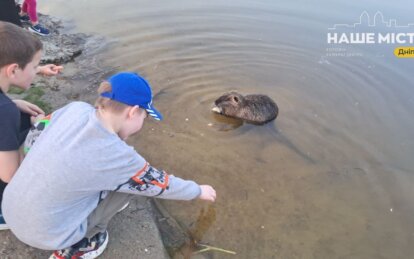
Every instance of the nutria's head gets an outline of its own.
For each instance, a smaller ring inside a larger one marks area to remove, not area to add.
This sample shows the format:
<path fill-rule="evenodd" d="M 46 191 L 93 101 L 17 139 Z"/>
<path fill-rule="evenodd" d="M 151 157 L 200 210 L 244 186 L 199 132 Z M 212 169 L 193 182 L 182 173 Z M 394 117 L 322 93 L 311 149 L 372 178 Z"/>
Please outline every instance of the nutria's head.
<path fill-rule="evenodd" d="M 214 102 L 216 106 L 211 110 L 217 113 L 229 116 L 236 116 L 237 113 L 239 113 L 241 108 L 244 104 L 244 97 L 240 94 L 236 92 L 230 92 L 225 94 L 220 97 Z"/>

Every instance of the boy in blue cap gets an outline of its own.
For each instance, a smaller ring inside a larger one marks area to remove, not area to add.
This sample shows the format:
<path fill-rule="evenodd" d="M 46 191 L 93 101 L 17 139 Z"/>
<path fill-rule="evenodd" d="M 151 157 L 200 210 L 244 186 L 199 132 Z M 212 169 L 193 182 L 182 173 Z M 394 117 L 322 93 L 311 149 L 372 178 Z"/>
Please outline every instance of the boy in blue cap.
<path fill-rule="evenodd" d="M 124 72 L 111 76 L 107 82 L 102 83 L 98 91 L 100 95 L 94 107 L 84 102 L 74 102 L 52 113 L 49 124 L 38 137 L 25 159 L 6 189 L 2 206 L 5 218 L 12 232 L 23 242 L 34 247 L 47 250 L 56 250 L 49 258 L 95 258 L 103 252 L 108 242 L 107 224 L 112 217 L 127 204 L 134 194 L 180 200 L 189 200 L 197 198 L 204 200 L 214 201 L 216 197 L 215 189 L 208 185 L 202 185 L 175 177 L 153 167 L 131 147 L 124 142 L 126 138 L 140 130 L 147 115 L 161 121 L 162 115 L 153 107 L 151 89 L 147 81 L 135 73 Z M 30 222 L 25 215 L 31 215 Z"/>

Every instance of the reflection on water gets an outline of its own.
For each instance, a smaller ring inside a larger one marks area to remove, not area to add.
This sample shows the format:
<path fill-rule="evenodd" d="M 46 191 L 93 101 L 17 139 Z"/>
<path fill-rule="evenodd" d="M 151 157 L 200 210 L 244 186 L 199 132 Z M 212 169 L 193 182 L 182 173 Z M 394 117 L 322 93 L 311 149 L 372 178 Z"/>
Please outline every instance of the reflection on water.
<path fill-rule="evenodd" d="M 208 205 L 206 209 L 202 208 L 194 225 L 195 226 L 189 226 L 191 227 L 191 231 L 190 231 L 193 238 L 198 242 L 202 241 L 202 239 L 207 231 L 209 231 L 211 225 L 215 222 L 216 218 L 216 211 L 214 207 L 214 205 Z"/>
<path fill-rule="evenodd" d="M 243 125 L 243 120 L 240 119 L 227 117 L 219 114 L 213 113 L 213 117 L 215 122 L 213 123 L 208 124 L 208 126 L 212 126 L 219 131 L 227 131 L 236 129 Z"/>
<path fill-rule="evenodd" d="M 130 141 L 151 163 L 171 173 L 215 186 L 219 200 L 213 205 L 201 202 L 164 202 L 172 214 L 192 231 L 201 242 L 238 252 L 237 258 L 411 258 L 414 228 L 412 220 L 414 209 L 411 199 L 414 195 L 413 155 L 414 151 L 413 128 L 414 95 L 412 91 L 413 61 L 393 58 L 393 46 L 352 46 L 353 51 L 363 54 L 359 57 L 327 57 L 326 30 L 334 24 L 355 22 L 364 9 L 373 14 L 379 10 L 389 18 L 397 18 L 400 23 L 414 22 L 409 8 L 402 10 L 399 6 L 411 6 L 410 2 L 401 3 L 346 1 L 323 1 L 317 4 L 302 0 L 290 1 L 283 3 L 268 0 L 210 1 L 163 1 L 101 0 L 98 5 L 93 1 L 44 0 L 39 5 L 43 11 L 75 20 L 82 31 L 102 34 L 115 42 L 105 61 L 109 65 L 117 66 L 143 74 L 153 85 L 156 95 L 155 106 L 164 113 L 165 119 L 162 123 L 148 121 L 142 133 Z M 263 126 L 256 126 L 220 116 L 211 112 L 212 102 L 223 93 L 234 89 L 244 94 L 255 93 L 267 94 L 279 104 L 280 112 L 277 120 Z M 230 255 L 213 252 L 208 258 L 235 258 Z"/>

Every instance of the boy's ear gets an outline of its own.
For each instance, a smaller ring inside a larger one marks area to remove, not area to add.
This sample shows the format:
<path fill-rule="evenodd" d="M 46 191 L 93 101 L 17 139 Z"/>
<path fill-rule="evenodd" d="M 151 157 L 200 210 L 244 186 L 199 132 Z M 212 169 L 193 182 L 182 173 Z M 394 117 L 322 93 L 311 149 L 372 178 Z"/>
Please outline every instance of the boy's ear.
<path fill-rule="evenodd" d="M 138 113 L 139 112 L 139 108 L 141 108 L 137 105 L 134 106 L 129 108 L 128 115 L 129 118 L 131 118 L 136 114 L 134 113 Z"/>
<path fill-rule="evenodd" d="M 19 69 L 19 65 L 17 63 L 14 63 L 7 65 L 4 67 L 5 71 L 7 77 L 12 78 L 14 76 L 15 76 L 17 69 Z"/>

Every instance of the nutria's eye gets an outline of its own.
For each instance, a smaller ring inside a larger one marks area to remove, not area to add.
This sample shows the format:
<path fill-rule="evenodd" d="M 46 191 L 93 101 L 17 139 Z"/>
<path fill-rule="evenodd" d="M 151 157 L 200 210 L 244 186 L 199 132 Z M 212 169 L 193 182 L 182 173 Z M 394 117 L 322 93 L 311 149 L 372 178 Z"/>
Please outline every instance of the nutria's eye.
<path fill-rule="evenodd" d="M 233 100 L 237 103 L 239 102 L 239 98 L 235 96 L 234 98 L 233 96 Z"/>

